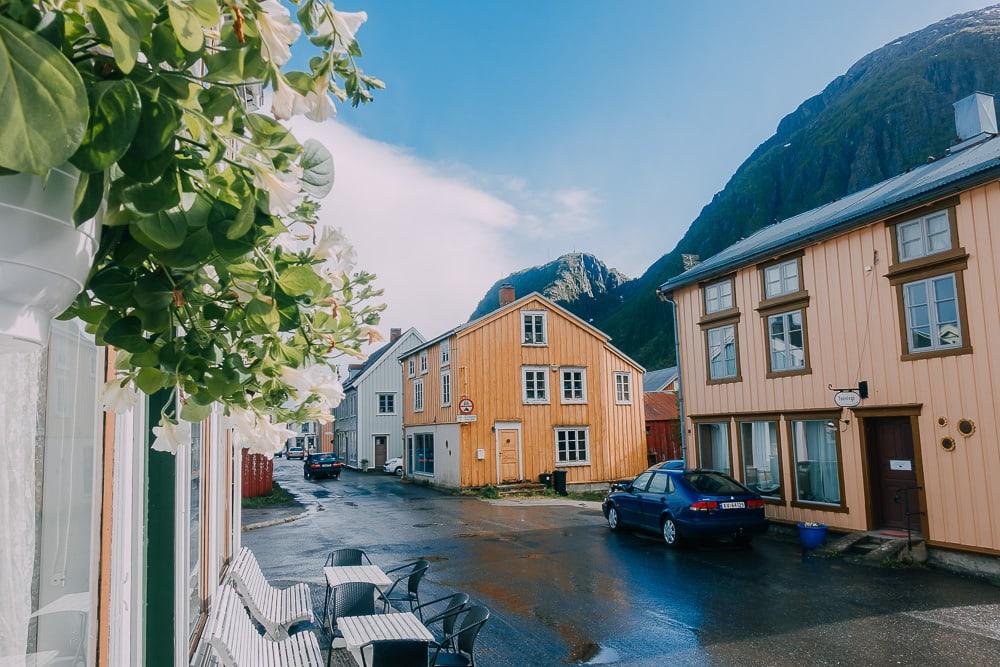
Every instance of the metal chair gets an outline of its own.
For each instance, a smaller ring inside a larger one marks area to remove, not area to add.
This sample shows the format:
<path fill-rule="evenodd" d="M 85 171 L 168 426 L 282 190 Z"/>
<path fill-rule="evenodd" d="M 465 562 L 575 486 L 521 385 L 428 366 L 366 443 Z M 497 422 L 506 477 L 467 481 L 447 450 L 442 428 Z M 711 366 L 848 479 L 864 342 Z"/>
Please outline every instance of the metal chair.
<path fill-rule="evenodd" d="M 462 593 L 456 593 L 449 596 L 442 597 L 432 601 L 421 604 L 416 607 L 418 615 L 422 613 L 421 609 L 433 606 L 443 602 L 447 603 L 443 609 L 429 618 L 423 620 L 424 625 L 443 642 L 443 638 L 453 634 L 457 618 L 467 608 L 470 598 L 468 594 Z M 441 622 L 441 631 L 439 635 L 430 625 Z M 450 641 L 444 648 L 449 649 L 453 648 Z"/>
<path fill-rule="evenodd" d="M 333 638 L 341 636 L 337 628 L 337 619 L 350 616 L 374 615 L 375 611 L 374 597 L 376 586 L 370 583 L 351 582 L 339 585 L 333 588 L 332 595 L 332 614 L 329 627 Z M 324 614 L 324 622 L 328 617 L 325 609 Z"/>
<path fill-rule="evenodd" d="M 451 635 L 445 637 L 432 648 L 431 659 L 431 667 L 475 667 L 474 649 L 478 635 L 483 626 L 490 619 L 490 611 L 484 606 L 473 606 L 466 611 L 461 619 L 458 630 Z M 454 647 L 454 651 L 445 651 L 448 644 Z"/>
<path fill-rule="evenodd" d="M 339 566 L 359 566 L 365 564 L 365 560 L 369 565 L 373 564 L 371 560 L 363 550 L 351 548 L 341 548 L 330 553 L 325 563 L 324 567 Z"/>
<path fill-rule="evenodd" d="M 374 640 L 360 647 L 360 651 L 362 658 L 362 667 L 427 667 L 428 661 L 428 642 L 419 640 Z M 372 656 L 370 664 L 364 650 L 370 646 Z"/>
<path fill-rule="evenodd" d="M 379 595 L 379 600 L 384 603 L 384 612 L 387 612 L 392 602 L 408 602 L 411 612 L 416 612 L 423 621 L 422 610 L 414 605 L 419 605 L 419 585 L 429 566 L 429 561 L 421 559 L 386 571 L 386 574 L 408 570 L 406 573 L 394 580 L 391 586 L 383 593 Z M 406 591 L 396 591 L 399 584 L 406 580 Z"/>

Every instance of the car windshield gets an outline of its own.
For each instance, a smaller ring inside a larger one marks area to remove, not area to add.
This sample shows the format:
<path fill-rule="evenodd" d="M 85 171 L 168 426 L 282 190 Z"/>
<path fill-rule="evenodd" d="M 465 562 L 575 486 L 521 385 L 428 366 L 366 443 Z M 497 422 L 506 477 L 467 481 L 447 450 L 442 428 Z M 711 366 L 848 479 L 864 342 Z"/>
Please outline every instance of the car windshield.
<path fill-rule="evenodd" d="M 697 491 L 702 494 L 727 495 L 747 493 L 749 491 L 733 480 L 719 473 L 711 472 L 692 472 L 684 475 L 684 479 Z"/>
<path fill-rule="evenodd" d="M 332 462 L 336 461 L 336 456 L 332 454 L 314 454 L 309 457 L 313 460 L 320 462 Z"/>

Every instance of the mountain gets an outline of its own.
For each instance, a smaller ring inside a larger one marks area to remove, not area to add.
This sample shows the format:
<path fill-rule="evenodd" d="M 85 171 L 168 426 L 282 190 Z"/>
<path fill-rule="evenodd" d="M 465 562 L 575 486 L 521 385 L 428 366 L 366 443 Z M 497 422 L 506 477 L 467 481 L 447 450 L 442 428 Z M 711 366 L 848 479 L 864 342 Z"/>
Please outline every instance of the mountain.
<path fill-rule="evenodd" d="M 616 344 L 649 368 L 674 365 L 673 323 L 669 305 L 659 301 L 654 290 L 663 282 L 682 271 L 681 253 L 691 253 L 706 258 L 762 227 L 820 205 L 890 177 L 942 154 L 955 138 L 952 103 L 975 91 L 1000 93 L 1000 5 L 951 17 L 898 39 L 863 57 L 822 91 L 781 120 L 774 135 L 761 144 L 736 171 L 723 189 L 704 207 L 675 248 L 655 262 L 642 276 L 621 286 L 601 302 L 594 315 L 596 325 L 611 335 Z"/>
<path fill-rule="evenodd" d="M 480 302 L 470 318 L 475 319 L 495 310 L 499 303 L 499 287 L 506 283 L 512 284 L 518 297 L 534 292 L 538 292 L 566 307 L 583 320 L 591 320 L 596 314 L 610 311 L 609 295 L 619 289 L 629 279 L 615 269 L 609 269 L 601 260 L 588 253 L 570 253 L 543 265 L 516 272 L 496 282 Z"/>

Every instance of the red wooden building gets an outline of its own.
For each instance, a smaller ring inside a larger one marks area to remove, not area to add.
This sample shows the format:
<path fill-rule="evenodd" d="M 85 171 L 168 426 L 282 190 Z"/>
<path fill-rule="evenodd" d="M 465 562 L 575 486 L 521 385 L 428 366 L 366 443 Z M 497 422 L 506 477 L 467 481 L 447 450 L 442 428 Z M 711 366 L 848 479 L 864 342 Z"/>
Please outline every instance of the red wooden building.
<path fill-rule="evenodd" d="M 644 392 L 644 403 L 645 425 L 648 461 L 650 465 L 661 461 L 682 459 L 679 419 L 678 397 L 675 392 L 664 391 L 662 392 Z"/>

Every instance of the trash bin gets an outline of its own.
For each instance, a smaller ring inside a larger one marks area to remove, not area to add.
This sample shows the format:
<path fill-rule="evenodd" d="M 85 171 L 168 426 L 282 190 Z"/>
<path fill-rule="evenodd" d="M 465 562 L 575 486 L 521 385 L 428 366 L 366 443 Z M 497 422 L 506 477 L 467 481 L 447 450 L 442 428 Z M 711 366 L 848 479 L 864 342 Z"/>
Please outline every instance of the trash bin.
<path fill-rule="evenodd" d="M 552 473 L 553 481 L 553 489 L 560 495 L 567 495 L 567 470 L 556 470 Z"/>
<path fill-rule="evenodd" d="M 553 478 L 551 473 L 543 473 L 539 475 L 539 482 L 544 485 L 548 488 L 552 487 Z"/>
<path fill-rule="evenodd" d="M 824 524 L 809 522 L 799 522 L 798 525 L 799 536 L 801 545 L 804 550 L 812 550 L 820 548 L 824 543 L 826 538 L 828 527 Z"/>

